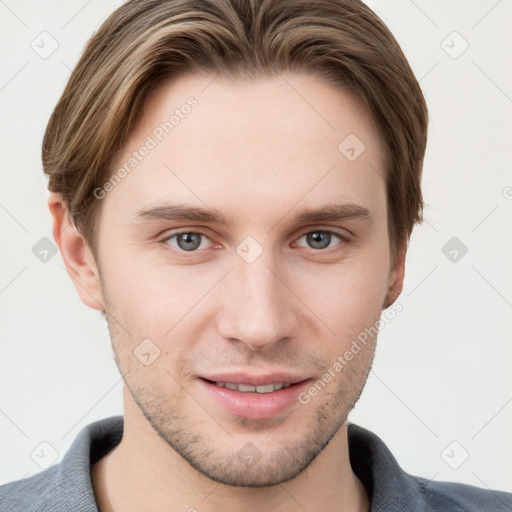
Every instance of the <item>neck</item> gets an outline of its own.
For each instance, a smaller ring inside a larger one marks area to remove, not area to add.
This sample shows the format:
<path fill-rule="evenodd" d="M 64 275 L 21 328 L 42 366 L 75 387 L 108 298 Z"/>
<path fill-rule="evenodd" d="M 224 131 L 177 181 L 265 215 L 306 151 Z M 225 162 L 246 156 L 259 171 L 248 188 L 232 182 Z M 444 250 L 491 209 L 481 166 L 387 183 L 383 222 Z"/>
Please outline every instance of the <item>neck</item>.
<path fill-rule="evenodd" d="M 195 470 L 156 433 L 124 387 L 124 429 L 122 442 L 92 467 L 91 476 L 97 503 L 102 512 L 129 512 L 143 510 L 151 503 L 151 510 L 156 512 L 174 510 L 225 512 L 246 512 L 273 510 L 281 512 L 291 512 L 309 510 L 355 511 L 360 512 L 369 511 L 369 500 L 364 488 L 352 470 L 349 459 L 347 429 L 347 423 L 343 425 L 316 459 L 301 473 L 294 478 L 279 485 L 257 488 L 231 486 L 213 481 Z"/>

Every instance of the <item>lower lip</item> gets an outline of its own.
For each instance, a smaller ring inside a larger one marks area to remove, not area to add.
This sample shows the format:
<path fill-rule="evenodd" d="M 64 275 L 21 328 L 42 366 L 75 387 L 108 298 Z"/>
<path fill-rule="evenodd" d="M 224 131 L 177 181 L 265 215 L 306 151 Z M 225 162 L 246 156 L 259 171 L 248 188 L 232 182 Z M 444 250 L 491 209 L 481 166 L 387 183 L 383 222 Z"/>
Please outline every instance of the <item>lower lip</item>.
<path fill-rule="evenodd" d="M 269 419 L 283 413 L 294 404 L 298 402 L 298 396 L 309 384 L 309 379 L 280 390 L 269 393 L 263 393 L 251 392 L 247 393 L 218 386 L 199 377 L 199 385 L 222 407 L 231 414 L 239 417 L 257 420 L 262 419 Z"/>

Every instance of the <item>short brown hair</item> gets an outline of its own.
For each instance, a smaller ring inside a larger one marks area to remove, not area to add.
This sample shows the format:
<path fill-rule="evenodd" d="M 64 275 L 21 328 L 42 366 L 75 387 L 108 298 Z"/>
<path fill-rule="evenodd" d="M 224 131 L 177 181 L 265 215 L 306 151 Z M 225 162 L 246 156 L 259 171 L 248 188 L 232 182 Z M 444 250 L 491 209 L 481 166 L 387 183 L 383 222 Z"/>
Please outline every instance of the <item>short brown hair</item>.
<path fill-rule="evenodd" d="M 194 72 L 208 72 L 246 79 L 270 76 L 287 71 L 304 71 L 318 74 L 332 84 L 354 92 L 364 101 L 375 123 L 386 150 L 386 180 L 389 239 L 393 264 L 400 243 L 409 238 L 415 223 L 421 223 L 424 204 L 421 189 L 421 176 L 427 136 L 428 112 L 420 87 L 397 41 L 376 14 L 359 0 L 130 0 L 113 12 L 89 40 L 49 121 L 43 140 L 42 157 L 44 171 L 49 177 L 48 189 L 62 194 L 73 221 L 91 248 L 95 249 L 95 228 L 101 203 L 92 193 L 113 173 L 112 162 L 123 147 L 149 94 L 164 81 Z"/>

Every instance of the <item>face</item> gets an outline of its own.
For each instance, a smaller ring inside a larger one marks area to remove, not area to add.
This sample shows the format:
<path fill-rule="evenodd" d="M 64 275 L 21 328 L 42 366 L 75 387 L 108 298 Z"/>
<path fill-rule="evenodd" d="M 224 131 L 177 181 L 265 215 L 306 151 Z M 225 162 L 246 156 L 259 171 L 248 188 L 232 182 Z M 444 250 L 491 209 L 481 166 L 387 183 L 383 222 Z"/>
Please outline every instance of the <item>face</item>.
<path fill-rule="evenodd" d="M 98 230 L 96 262 L 115 356 L 133 400 L 158 434 L 198 471 L 212 479 L 229 485 L 264 486 L 285 482 L 303 471 L 341 430 L 367 379 L 377 339 L 370 337 L 357 353 L 351 348 L 360 333 L 378 323 L 384 302 L 396 276 L 390 267 L 383 151 L 371 120 L 356 98 L 311 75 L 290 74 L 241 84 L 218 77 L 193 75 L 165 84 L 152 95 L 115 168 L 131 169 L 96 193 L 102 202 Z"/>

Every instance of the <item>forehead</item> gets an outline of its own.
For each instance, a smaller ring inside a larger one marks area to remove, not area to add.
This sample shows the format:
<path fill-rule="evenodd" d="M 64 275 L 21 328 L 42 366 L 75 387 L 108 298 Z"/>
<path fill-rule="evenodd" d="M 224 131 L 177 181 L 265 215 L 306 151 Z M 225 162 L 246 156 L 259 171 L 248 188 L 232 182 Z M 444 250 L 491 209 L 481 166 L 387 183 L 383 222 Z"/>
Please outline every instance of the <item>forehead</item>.
<path fill-rule="evenodd" d="M 148 99 L 125 148 L 116 162 L 114 170 L 124 167 L 129 172 L 107 196 L 106 202 L 128 215 L 153 204 L 179 201 L 249 215 L 271 216 L 280 212 L 271 210 L 270 204 L 289 210 L 292 206 L 308 207 L 345 202 L 360 204 L 371 210 L 385 208 L 384 154 L 370 115 L 354 95 L 331 85 L 315 75 L 290 73 L 249 82 L 233 81 L 216 75 L 190 75 L 162 84 Z"/>

